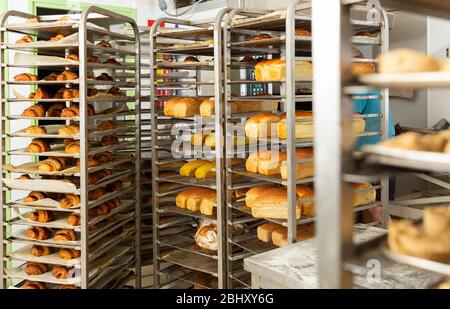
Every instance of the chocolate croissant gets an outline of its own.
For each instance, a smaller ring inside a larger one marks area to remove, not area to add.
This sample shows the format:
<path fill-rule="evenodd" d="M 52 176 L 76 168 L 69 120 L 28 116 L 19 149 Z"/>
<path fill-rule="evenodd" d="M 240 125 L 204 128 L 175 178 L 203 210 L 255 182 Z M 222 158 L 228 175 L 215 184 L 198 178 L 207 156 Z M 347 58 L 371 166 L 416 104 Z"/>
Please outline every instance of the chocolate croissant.
<path fill-rule="evenodd" d="M 46 256 L 52 254 L 52 248 L 45 246 L 40 246 L 34 245 L 31 249 L 31 253 L 32 255 L 37 257 Z"/>
<path fill-rule="evenodd" d="M 117 180 L 117 181 L 111 183 L 106 186 L 106 190 L 109 192 L 114 192 L 121 191 L 123 188 L 123 184 L 121 180 Z"/>
<path fill-rule="evenodd" d="M 29 97 L 31 99 L 37 100 L 44 99 L 48 99 L 49 97 L 49 93 L 44 89 L 40 87 L 38 87 L 36 91 L 30 94 Z M 45 116 L 45 113 L 44 114 Z"/>
<path fill-rule="evenodd" d="M 52 276 L 58 279 L 67 279 L 69 275 L 69 271 L 73 268 L 71 268 L 59 265 L 55 265 L 52 270 Z"/>
<path fill-rule="evenodd" d="M 27 108 L 22 112 L 22 116 L 27 117 L 44 117 L 46 112 L 44 106 L 40 104 L 36 104 Z"/>
<path fill-rule="evenodd" d="M 103 136 L 101 140 L 101 145 L 104 146 L 116 145 L 120 143 L 118 138 L 117 137 L 112 135 L 107 135 L 109 136 Z"/>
<path fill-rule="evenodd" d="M 46 284 L 42 282 L 32 281 L 26 280 L 23 285 L 23 289 L 47 289 Z"/>
<path fill-rule="evenodd" d="M 57 241 L 73 241 L 77 240 L 77 237 L 74 231 L 70 229 L 60 229 L 55 232 L 54 240 Z"/>
<path fill-rule="evenodd" d="M 45 160 L 38 166 L 38 170 L 42 172 L 52 172 L 59 171 L 63 170 L 66 166 L 65 163 L 66 161 L 62 158 L 54 157 L 52 157 Z"/>
<path fill-rule="evenodd" d="M 47 196 L 46 194 L 42 192 L 33 191 L 29 193 L 27 197 L 24 198 L 24 202 L 26 203 L 30 203 L 33 202 L 47 198 Z"/>
<path fill-rule="evenodd" d="M 113 160 L 113 157 L 111 152 L 102 152 L 94 155 L 94 159 L 97 160 L 100 164 L 110 162 Z"/>
<path fill-rule="evenodd" d="M 48 117 L 61 117 L 62 110 L 66 108 L 65 104 L 61 103 L 58 103 L 54 104 L 48 109 L 47 114 Z"/>
<path fill-rule="evenodd" d="M 53 221 L 54 217 L 54 213 L 52 211 L 42 210 L 39 210 L 31 212 L 28 214 L 28 218 L 32 221 L 43 223 L 45 223 Z"/>
<path fill-rule="evenodd" d="M 26 149 L 26 151 L 32 153 L 36 153 L 47 152 L 51 150 L 50 146 L 46 140 L 42 139 L 33 139 Z"/>
<path fill-rule="evenodd" d="M 64 259 L 69 260 L 74 259 L 80 257 L 81 254 L 79 250 L 72 249 L 68 248 L 61 248 L 59 252 L 59 257 L 63 258 Z"/>
<path fill-rule="evenodd" d="M 76 206 L 80 204 L 80 197 L 76 195 L 72 194 L 66 194 L 65 198 L 63 198 L 60 202 L 60 206 L 65 209 Z"/>
<path fill-rule="evenodd" d="M 67 223 L 73 226 L 79 226 L 81 224 L 81 220 L 80 215 L 76 213 L 72 213 L 72 214 L 68 216 L 67 221 Z"/>
<path fill-rule="evenodd" d="M 78 78 L 78 75 L 72 71 L 66 70 L 57 76 L 57 81 L 74 80 Z"/>
<path fill-rule="evenodd" d="M 37 240 L 46 240 L 50 238 L 51 233 L 49 229 L 42 227 L 31 227 L 31 228 L 27 230 L 26 235 L 27 238 L 29 238 Z"/>
<path fill-rule="evenodd" d="M 25 273 L 30 276 L 39 275 L 41 275 L 47 272 L 48 272 L 48 266 L 45 264 L 32 262 L 28 262 L 25 267 Z"/>

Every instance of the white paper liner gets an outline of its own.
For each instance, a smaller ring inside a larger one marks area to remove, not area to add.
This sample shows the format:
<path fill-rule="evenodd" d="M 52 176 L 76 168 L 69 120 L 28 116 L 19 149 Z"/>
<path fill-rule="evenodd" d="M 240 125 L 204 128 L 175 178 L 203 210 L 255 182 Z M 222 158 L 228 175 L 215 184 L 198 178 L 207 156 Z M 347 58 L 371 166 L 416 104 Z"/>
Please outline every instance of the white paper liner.
<path fill-rule="evenodd" d="M 32 202 L 25 202 L 24 199 L 21 199 L 14 202 L 16 204 L 29 205 L 27 206 L 37 207 L 41 206 L 42 207 L 56 208 L 60 207 L 60 202 L 50 198 L 47 198 Z"/>
<path fill-rule="evenodd" d="M 76 184 L 65 182 L 60 180 L 38 179 L 20 180 L 22 179 L 9 179 L 3 178 L 2 180 L 5 186 L 11 189 L 22 190 L 36 191 L 43 192 L 47 192 L 50 187 L 53 192 L 58 193 L 75 194 L 79 194 L 79 191 L 75 185 Z M 24 203 L 27 205 L 34 205 L 47 207 L 55 207 L 55 205 L 60 203 L 50 199 L 46 199 L 30 203 Z M 49 202 L 49 204 L 41 204 L 42 201 L 45 203 Z"/>
<path fill-rule="evenodd" d="M 54 213 L 54 219 L 50 222 L 39 222 L 33 221 L 28 218 L 29 211 L 25 212 L 21 212 L 19 208 L 15 207 L 13 209 L 16 214 L 22 219 L 18 220 L 12 222 L 11 224 L 21 225 L 36 226 L 49 228 L 54 229 L 72 229 L 76 231 L 80 231 L 81 227 L 77 226 L 70 225 L 67 221 L 67 219 L 70 214 L 68 213 Z"/>
<path fill-rule="evenodd" d="M 80 258 L 77 258 L 69 260 L 59 257 L 59 249 L 55 249 L 53 253 L 49 255 L 45 256 L 37 257 L 31 254 L 31 250 L 32 246 L 26 246 L 8 254 L 8 256 L 14 259 L 33 262 L 49 264 L 56 265 L 60 265 L 72 267 L 75 266 L 80 265 Z"/>
<path fill-rule="evenodd" d="M 46 282 L 50 283 L 59 284 L 74 284 L 76 285 L 80 283 L 80 270 L 75 268 L 69 271 L 70 278 L 66 279 L 56 279 L 52 274 L 51 270 L 41 275 L 35 275 L 31 276 L 26 274 L 24 270 L 26 263 L 24 265 L 10 269 L 6 269 L 5 271 L 8 276 L 18 279 Z"/>
<path fill-rule="evenodd" d="M 71 64 L 76 65 L 80 62 L 60 57 L 53 56 L 49 56 L 35 55 L 15 52 L 14 60 L 13 64 L 18 65 L 47 65 L 62 64 L 62 65 L 66 64 L 71 65 Z"/>
<path fill-rule="evenodd" d="M 33 241 L 35 243 L 43 245 L 48 244 L 60 245 L 75 246 L 80 246 L 81 244 L 80 240 L 72 241 L 56 241 L 52 238 L 45 240 L 39 240 L 33 239 L 26 237 L 26 232 L 28 229 L 29 228 L 23 229 L 17 231 L 13 233 L 13 237 L 14 237 L 18 239 L 29 241 Z"/>
<path fill-rule="evenodd" d="M 33 29 L 38 29 L 44 27 L 65 27 L 70 26 L 77 22 L 77 21 L 73 20 L 69 20 L 67 21 L 59 21 L 47 22 L 27 23 L 15 23 L 7 25 L 8 28 L 23 28 L 20 30 Z"/>

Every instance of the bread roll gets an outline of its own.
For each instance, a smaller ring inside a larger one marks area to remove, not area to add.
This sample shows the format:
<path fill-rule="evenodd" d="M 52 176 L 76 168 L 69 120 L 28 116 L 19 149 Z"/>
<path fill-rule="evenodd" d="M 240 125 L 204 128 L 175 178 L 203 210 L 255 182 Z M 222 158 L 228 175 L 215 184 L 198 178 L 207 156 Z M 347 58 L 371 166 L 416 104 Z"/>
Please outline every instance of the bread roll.
<path fill-rule="evenodd" d="M 395 49 L 386 54 L 381 55 L 377 58 L 379 65 L 379 73 L 407 73 L 426 72 L 430 72 L 439 71 L 441 68 L 439 61 L 434 58 L 423 53 L 408 49 Z"/>
<path fill-rule="evenodd" d="M 274 223 L 264 223 L 266 224 L 259 225 L 257 228 L 257 238 L 262 241 L 268 243 L 272 241 L 272 232 L 282 226 L 279 225 Z"/>
<path fill-rule="evenodd" d="M 286 64 L 285 60 L 279 59 L 269 59 L 258 62 L 255 66 L 255 79 L 258 81 L 276 81 L 284 79 L 286 76 Z M 302 78 L 312 78 L 312 63 L 308 61 L 301 61 L 299 60 L 295 62 L 295 77 L 299 79 Z"/>
<path fill-rule="evenodd" d="M 191 137 L 191 144 L 194 146 L 201 146 L 204 144 L 205 140 L 208 136 L 207 134 L 203 134 L 203 131 L 195 133 Z"/>
<path fill-rule="evenodd" d="M 248 119 L 245 124 L 245 132 L 247 137 L 255 139 L 276 136 L 277 134 L 276 124 L 281 120 L 281 116 L 276 114 L 268 113 L 262 113 L 253 116 Z"/>
<path fill-rule="evenodd" d="M 303 163 L 295 163 L 296 171 L 296 179 L 302 179 L 314 176 L 314 162 L 305 162 Z M 300 148 L 296 150 L 296 161 L 303 160 L 311 159 L 314 157 L 313 148 Z M 282 161 L 280 167 L 281 179 L 288 179 L 288 161 Z"/>
<path fill-rule="evenodd" d="M 352 203 L 353 207 L 370 204 L 375 202 L 376 200 L 376 191 L 372 185 L 368 183 L 359 183 L 353 185 L 353 189 L 356 191 L 357 190 L 364 190 L 365 191 L 358 192 L 354 192 L 353 195 L 353 201 Z"/>
<path fill-rule="evenodd" d="M 287 228 L 282 226 L 280 226 L 272 232 L 272 241 L 274 245 L 282 247 L 282 246 L 286 246 L 288 243 Z M 298 225 L 297 228 L 297 234 L 296 241 L 302 241 L 308 239 L 313 238 L 315 233 L 314 228 L 314 226 L 308 225 Z"/>

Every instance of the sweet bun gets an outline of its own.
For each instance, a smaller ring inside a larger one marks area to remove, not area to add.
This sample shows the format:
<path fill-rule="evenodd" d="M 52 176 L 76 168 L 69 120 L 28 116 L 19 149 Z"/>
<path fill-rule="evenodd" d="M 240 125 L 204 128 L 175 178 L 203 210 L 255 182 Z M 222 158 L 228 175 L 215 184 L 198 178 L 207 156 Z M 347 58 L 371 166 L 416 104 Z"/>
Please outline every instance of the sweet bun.
<path fill-rule="evenodd" d="M 57 279 L 66 279 L 69 277 L 69 273 L 71 269 L 71 268 L 65 266 L 59 265 L 55 265 L 52 270 L 52 275 Z"/>
<path fill-rule="evenodd" d="M 126 94 L 117 87 L 113 87 L 108 90 L 108 93 L 113 95 L 114 96 L 126 96 Z"/>
<path fill-rule="evenodd" d="M 42 210 L 39 210 L 35 211 L 28 213 L 28 219 L 32 221 L 43 223 L 45 223 L 53 221 L 54 217 L 54 215 L 52 211 Z"/>
<path fill-rule="evenodd" d="M 113 157 L 111 152 L 100 152 L 102 153 L 95 154 L 93 158 L 95 158 L 93 159 L 99 163 L 97 164 L 100 164 L 110 162 L 113 160 Z"/>
<path fill-rule="evenodd" d="M 52 157 L 45 160 L 38 166 L 38 170 L 42 172 L 54 172 L 63 170 L 66 166 L 66 161 L 64 158 Z"/>
<path fill-rule="evenodd" d="M 59 253 L 59 257 L 63 258 L 64 259 L 69 260 L 80 257 L 80 255 L 81 255 L 79 250 L 72 249 L 66 248 L 62 248 L 64 249 L 60 249 Z"/>
<path fill-rule="evenodd" d="M 31 249 L 31 254 L 34 256 L 38 257 L 50 255 L 52 252 L 53 251 L 51 247 L 34 245 Z"/>

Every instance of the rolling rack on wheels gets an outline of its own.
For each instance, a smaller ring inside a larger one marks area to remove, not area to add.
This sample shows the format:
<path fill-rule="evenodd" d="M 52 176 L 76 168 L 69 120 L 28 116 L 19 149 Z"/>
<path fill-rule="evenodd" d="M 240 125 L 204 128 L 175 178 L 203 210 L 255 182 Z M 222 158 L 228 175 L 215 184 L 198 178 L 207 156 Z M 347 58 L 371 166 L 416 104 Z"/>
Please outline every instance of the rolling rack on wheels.
<path fill-rule="evenodd" d="M 228 164 L 234 157 L 246 158 L 246 166 L 233 166 L 226 164 L 228 225 L 227 242 L 229 246 L 227 258 L 230 262 L 313 237 L 315 229 L 314 164 L 316 158 L 313 148 L 313 121 L 315 113 L 311 110 L 313 70 L 310 5 L 296 2 L 284 10 L 269 12 L 252 12 L 236 9 L 228 15 L 224 36 L 225 52 L 224 50 L 226 143 L 225 152 Z M 365 129 L 366 119 L 381 120 L 383 114 L 356 114 L 352 117 L 355 136 L 362 137 L 384 135 L 384 130 Z M 370 193 L 374 198 L 357 204 L 353 209 L 354 213 L 377 207 L 380 203 L 375 200 L 375 190 L 382 189 L 381 185 L 366 184 L 354 188 L 354 195 Z M 229 287 L 245 286 L 250 288 L 250 276 L 243 268 L 229 271 Z M 353 43 L 361 45 L 379 45 L 381 40 L 374 37 L 354 36 Z M 373 24 L 354 20 L 355 33 L 366 31 L 374 32 Z M 372 63 L 373 59 L 354 57 L 353 62 Z M 236 227 L 244 224 L 247 233 L 236 235 Z M 353 99 L 381 99 L 380 95 L 367 97 L 360 95 Z M 237 211 L 247 215 L 236 220 L 231 215 Z M 236 175 L 241 176 L 235 180 Z"/>
<path fill-rule="evenodd" d="M 344 142 L 350 133 L 349 127 L 350 115 L 348 110 L 351 103 L 350 99 L 355 90 L 371 92 L 375 89 L 381 89 L 385 104 L 382 108 L 384 116 L 383 122 L 387 127 L 390 115 L 388 97 L 390 88 L 412 88 L 449 87 L 448 73 L 438 72 L 410 73 L 387 73 L 363 74 L 354 79 L 349 75 L 350 41 L 351 26 L 349 22 L 350 10 L 356 5 L 367 4 L 380 20 L 382 44 L 381 54 L 390 54 L 388 44 L 389 33 L 387 15 L 383 8 L 393 6 L 397 9 L 444 18 L 449 18 L 450 6 L 442 1 L 409 1 L 397 0 L 383 1 L 330 1 L 328 10 L 321 10 L 323 3 L 313 0 L 313 28 L 324 29 L 325 21 L 329 30 L 314 32 L 314 54 L 316 62 L 320 65 L 315 72 L 316 84 L 315 92 L 318 109 L 316 129 L 319 133 L 316 145 L 317 150 L 327 155 L 326 159 L 316 161 L 318 172 L 316 183 L 317 200 L 320 205 L 318 214 L 319 228 L 318 242 L 320 251 L 326 253 L 319 256 L 319 283 L 321 288 L 348 288 L 360 285 L 359 277 L 367 278 L 371 269 L 370 264 L 371 260 L 380 271 L 377 275 L 383 278 L 383 282 L 374 282 L 379 288 L 389 283 L 389 288 L 434 288 L 441 279 L 450 276 L 449 265 L 432 259 L 433 249 L 426 252 L 430 259 L 416 257 L 415 250 L 419 250 L 418 238 L 426 239 L 427 246 L 439 247 L 439 240 L 422 235 L 409 241 L 408 245 L 411 251 L 407 254 L 400 249 L 392 246 L 397 240 L 400 245 L 403 236 L 402 231 L 393 232 L 399 223 L 390 220 L 388 233 L 358 244 L 353 243 L 352 238 L 351 201 L 347 193 L 350 189 L 348 182 L 354 179 L 371 179 L 379 177 L 380 171 L 385 175 L 394 175 L 410 171 L 428 181 L 448 189 L 446 182 L 440 181 L 429 173 L 448 173 L 448 155 L 436 152 L 406 150 L 400 145 L 388 147 L 386 142 L 379 145 L 364 146 L 360 154 L 352 157 L 353 144 Z M 387 201 L 383 213 L 383 224 L 387 225 L 390 215 L 401 217 L 410 217 L 408 211 L 397 211 L 395 205 L 389 205 L 388 188 L 383 188 L 382 198 Z M 414 204 L 414 198 L 407 200 L 402 206 L 412 204 L 416 211 L 425 204 L 439 206 L 434 197 L 427 201 L 423 200 Z M 445 214 L 438 211 L 439 207 L 428 207 L 429 212 L 435 219 Z M 416 228 L 410 223 L 404 221 L 400 224 L 407 225 L 411 233 Z M 324 40 L 330 37 L 336 38 L 333 44 L 325 44 Z M 434 225 L 431 217 L 428 222 L 436 229 L 442 228 L 440 224 Z M 450 232 L 448 227 L 439 234 L 444 235 Z M 331 77 L 335 82 L 330 84 L 325 81 Z M 331 168 L 330 161 L 334 165 L 339 168 Z M 422 225 L 426 230 L 425 220 Z M 427 215 L 427 209 L 422 215 Z M 355 166 L 355 159 L 359 164 Z"/>
<path fill-rule="evenodd" d="M 198 288 L 226 288 L 225 235 L 225 224 L 223 154 L 222 112 L 221 105 L 223 95 L 222 78 L 222 19 L 231 10 L 226 8 L 220 11 L 213 22 L 197 25 L 189 21 L 170 18 L 159 19 L 153 25 L 150 32 L 151 67 L 152 135 L 153 208 L 154 268 L 155 288 L 191 287 Z"/>
<path fill-rule="evenodd" d="M 1 15 L 0 55 L 1 107 L 1 126 L 2 138 L 0 143 L 2 174 L 1 220 L 2 260 L 0 271 L 2 278 L 0 287 L 33 289 L 120 288 L 134 276 L 136 288 L 140 288 L 140 188 L 136 184 L 140 184 L 140 41 L 138 29 L 133 19 L 91 5 L 80 14 L 65 16 L 35 16 L 11 10 Z M 124 25 L 131 26 L 132 34 L 122 34 L 111 30 L 111 26 Z M 129 73 L 129 79 L 121 81 L 119 75 Z M 21 23 L 10 23 L 10 18 L 18 19 Z"/>

